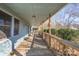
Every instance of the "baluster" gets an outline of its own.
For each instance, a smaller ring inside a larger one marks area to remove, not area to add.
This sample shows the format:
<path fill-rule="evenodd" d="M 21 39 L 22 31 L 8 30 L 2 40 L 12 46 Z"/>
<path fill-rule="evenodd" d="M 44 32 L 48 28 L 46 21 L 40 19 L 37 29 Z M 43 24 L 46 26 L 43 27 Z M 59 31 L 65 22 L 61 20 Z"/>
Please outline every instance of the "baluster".
<path fill-rule="evenodd" d="M 72 54 L 70 55 L 74 56 L 74 49 L 72 48 L 71 52 L 72 50 Z"/>
<path fill-rule="evenodd" d="M 49 34 L 49 47 L 51 47 L 51 36 Z"/>
<path fill-rule="evenodd" d="M 54 39 L 52 37 L 52 42 L 50 43 L 53 43 L 52 47 L 54 48 Z"/>
<path fill-rule="evenodd" d="M 63 50 L 63 55 L 65 55 L 66 57 L 67 53 L 67 49 L 66 45 L 64 45 Z"/>

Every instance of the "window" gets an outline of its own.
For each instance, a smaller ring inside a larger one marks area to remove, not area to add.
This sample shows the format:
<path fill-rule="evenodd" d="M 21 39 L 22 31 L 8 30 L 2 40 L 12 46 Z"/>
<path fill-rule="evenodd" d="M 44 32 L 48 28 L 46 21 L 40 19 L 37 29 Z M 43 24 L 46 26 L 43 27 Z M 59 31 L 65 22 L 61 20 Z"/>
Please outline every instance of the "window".
<path fill-rule="evenodd" d="M 11 16 L 1 11 L 0 12 L 0 30 L 4 32 L 7 36 L 8 37 L 12 36 L 11 35 Z"/>
<path fill-rule="evenodd" d="M 19 33 L 19 20 L 15 18 L 14 21 L 14 35 L 18 35 Z"/>

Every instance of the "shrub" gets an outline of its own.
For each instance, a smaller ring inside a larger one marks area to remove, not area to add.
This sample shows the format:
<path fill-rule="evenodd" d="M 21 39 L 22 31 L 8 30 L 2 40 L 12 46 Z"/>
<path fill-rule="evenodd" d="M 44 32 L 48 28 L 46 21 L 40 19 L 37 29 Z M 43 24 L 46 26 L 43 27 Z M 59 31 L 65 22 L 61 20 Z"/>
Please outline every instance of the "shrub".
<path fill-rule="evenodd" d="M 55 29 L 51 29 L 51 34 L 56 35 L 57 35 L 57 30 Z"/>
<path fill-rule="evenodd" d="M 62 38 L 62 39 L 69 40 L 73 40 L 73 37 L 77 37 L 79 34 L 79 30 L 67 29 L 61 29 L 57 30 L 55 29 L 51 29 L 51 34 L 55 35 Z M 48 29 L 46 29 L 43 31 L 49 33 Z"/>
<path fill-rule="evenodd" d="M 74 33 L 74 35 L 75 37 L 79 36 L 79 30 L 75 30 Z"/>
<path fill-rule="evenodd" d="M 74 36 L 75 38 L 78 34 L 77 35 L 76 30 L 68 29 L 59 29 L 58 32 L 58 36 L 66 40 L 72 40 Z"/>
<path fill-rule="evenodd" d="M 48 29 L 44 29 L 44 33 L 45 32 L 49 33 L 49 30 Z"/>

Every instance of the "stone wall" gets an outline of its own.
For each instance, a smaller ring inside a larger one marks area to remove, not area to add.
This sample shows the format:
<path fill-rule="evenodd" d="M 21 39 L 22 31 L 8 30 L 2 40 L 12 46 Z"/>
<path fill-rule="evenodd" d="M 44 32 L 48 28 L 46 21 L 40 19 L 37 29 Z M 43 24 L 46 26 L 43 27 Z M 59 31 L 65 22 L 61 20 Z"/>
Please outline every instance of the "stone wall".
<path fill-rule="evenodd" d="M 56 55 L 67 56 L 79 56 L 79 46 L 69 41 L 65 40 L 62 39 L 56 36 L 52 35 L 49 34 L 44 32 L 43 35 L 43 39 L 47 44 L 50 50 L 56 53 Z"/>

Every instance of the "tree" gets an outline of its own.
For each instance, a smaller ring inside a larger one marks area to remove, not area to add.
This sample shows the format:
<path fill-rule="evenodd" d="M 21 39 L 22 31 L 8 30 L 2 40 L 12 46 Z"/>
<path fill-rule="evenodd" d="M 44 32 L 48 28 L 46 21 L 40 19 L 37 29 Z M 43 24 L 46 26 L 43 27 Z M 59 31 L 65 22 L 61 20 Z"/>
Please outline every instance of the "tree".
<path fill-rule="evenodd" d="M 77 22 L 77 21 L 74 20 L 78 17 L 79 17 L 79 9 L 76 4 L 73 4 L 73 5 L 72 9 L 70 6 L 71 9 L 66 8 L 61 14 L 64 14 L 59 17 L 61 17 L 58 22 L 58 20 L 55 20 L 56 24 L 62 24 L 60 25 L 64 28 L 70 28 L 72 25 L 73 24 Z"/>

